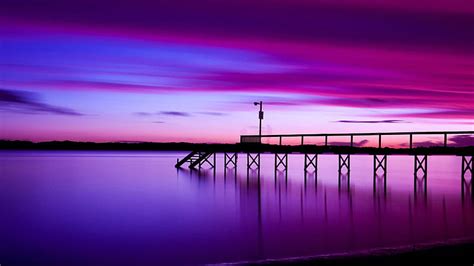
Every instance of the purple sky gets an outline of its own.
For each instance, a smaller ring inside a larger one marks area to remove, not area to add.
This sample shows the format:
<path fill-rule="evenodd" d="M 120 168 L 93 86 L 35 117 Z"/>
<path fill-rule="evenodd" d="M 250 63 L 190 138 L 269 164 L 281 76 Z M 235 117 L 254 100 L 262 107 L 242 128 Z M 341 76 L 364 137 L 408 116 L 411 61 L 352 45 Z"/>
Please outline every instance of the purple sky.
<path fill-rule="evenodd" d="M 0 83 L 1 139 L 35 140 L 158 141 L 237 142 L 240 134 L 258 133 L 257 109 L 251 103 L 261 99 L 265 104 L 264 133 L 314 133 L 424 130 L 474 130 L 474 4 L 470 1 L 379 1 L 357 0 L 337 1 L 281 0 L 200 1 L 90 0 L 73 1 L 45 0 L 1 0 L 0 5 Z"/>

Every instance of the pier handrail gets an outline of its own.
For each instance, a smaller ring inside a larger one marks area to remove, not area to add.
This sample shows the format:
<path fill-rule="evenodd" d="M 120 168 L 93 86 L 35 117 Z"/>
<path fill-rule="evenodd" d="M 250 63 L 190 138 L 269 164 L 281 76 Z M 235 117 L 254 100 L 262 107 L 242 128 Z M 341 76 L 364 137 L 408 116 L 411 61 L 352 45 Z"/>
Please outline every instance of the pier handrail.
<path fill-rule="evenodd" d="M 282 145 L 282 138 L 293 138 L 297 137 L 301 138 L 301 144 L 299 145 L 304 145 L 304 137 L 325 137 L 325 146 L 328 146 L 328 137 L 343 136 L 350 137 L 350 146 L 352 147 L 354 143 L 352 138 L 355 136 L 379 136 L 379 143 L 378 147 L 381 148 L 382 140 L 382 136 L 405 135 L 410 136 L 410 150 L 413 145 L 413 135 L 444 135 L 444 147 L 447 147 L 448 139 L 447 135 L 467 135 L 474 134 L 474 131 L 420 131 L 416 132 L 381 132 L 373 133 L 375 132 L 357 133 L 327 133 L 305 134 L 284 134 L 256 135 L 240 135 L 240 143 L 261 143 L 261 138 L 279 138 L 279 145 Z"/>

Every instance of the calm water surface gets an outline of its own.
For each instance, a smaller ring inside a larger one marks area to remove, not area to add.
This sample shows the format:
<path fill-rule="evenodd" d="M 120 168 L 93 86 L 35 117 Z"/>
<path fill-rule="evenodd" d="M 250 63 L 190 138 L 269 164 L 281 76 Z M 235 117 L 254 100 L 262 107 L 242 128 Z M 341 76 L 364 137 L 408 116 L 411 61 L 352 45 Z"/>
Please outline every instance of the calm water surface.
<path fill-rule="evenodd" d="M 199 264 L 273 259 L 348 252 L 474 237 L 474 209 L 469 190 L 462 198 L 461 173 L 461 158 L 453 156 L 429 156 L 427 190 L 414 190 L 413 156 L 389 156 L 387 184 L 385 194 L 382 181 L 378 181 L 375 192 L 372 185 L 373 157 L 358 155 L 351 157 L 350 185 L 343 179 L 342 186 L 338 187 L 337 155 L 320 155 L 317 181 L 311 174 L 305 183 L 302 155 L 290 155 L 288 180 L 282 172 L 274 175 L 272 155 L 263 155 L 260 182 L 252 170 L 247 180 L 246 157 L 240 154 L 237 177 L 232 169 L 223 177 L 223 156 L 218 154 L 216 174 L 211 170 L 204 170 L 199 173 L 185 169 L 178 171 L 173 167 L 177 157 L 181 158 L 187 153 L 175 152 L 49 152 L 5 151 L 0 153 L 0 264 L 57 265 L 132 265 Z"/>

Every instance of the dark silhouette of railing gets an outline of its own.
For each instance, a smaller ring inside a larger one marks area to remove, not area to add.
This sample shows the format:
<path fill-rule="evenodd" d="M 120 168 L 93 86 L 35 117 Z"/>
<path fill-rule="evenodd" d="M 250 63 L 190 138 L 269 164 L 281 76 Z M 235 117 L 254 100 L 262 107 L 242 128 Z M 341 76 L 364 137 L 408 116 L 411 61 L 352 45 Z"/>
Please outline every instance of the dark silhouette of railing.
<path fill-rule="evenodd" d="M 261 138 L 277 138 L 279 141 L 279 145 L 283 145 L 282 144 L 283 139 L 294 138 L 300 138 L 300 145 L 305 145 L 304 141 L 306 137 L 324 137 L 324 146 L 330 146 L 330 142 L 328 142 L 329 137 L 350 137 L 350 141 L 348 142 L 352 148 L 354 145 L 354 136 L 378 136 L 378 148 L 382 148 L 382 136 L 404 136 L 404 135 L 409 137 L 409 148 L 412 149 L 413 147 L 413 136 L 418 135 L 439 135 L 444 137 L 443 147 L 448 147 L 448 135 L 469 135 L 474 134 L 474 131 L 422 131 L 420 132 L 390 132 L 368 133 L 341 133 L 319 134 L 287 134 L 265 135 L 241 135 L 240 140 L 241 143 L 261 143 Z"/>

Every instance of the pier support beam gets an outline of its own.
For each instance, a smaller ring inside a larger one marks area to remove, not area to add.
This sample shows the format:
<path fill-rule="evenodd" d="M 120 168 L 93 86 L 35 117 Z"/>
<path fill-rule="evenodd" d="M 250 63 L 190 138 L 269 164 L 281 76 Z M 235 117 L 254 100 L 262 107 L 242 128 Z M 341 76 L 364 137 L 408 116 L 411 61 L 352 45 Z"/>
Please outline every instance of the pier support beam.
<path fill-rule="evenodd" d="M 473 183 L 474 175 L 474 167 L 473 156 L 469 156 L 463 155 L 462 158 L 462 163 L 461 180 L 461 184 L 462 202 L 464 203 L 465 194 L 469 194 L 471 195 L 473 200 L 474 200 L 474 181 Z"/>
<path fill-rule="evenodd" d="M 375 193 L 376 186 L 376 182 L 379 178 L 383 178 L 384 192 L 386 192 L 386 188 L 387 168 L 387 155 L 385 154 L 383 155 L 374 155 L 374 164 L 373 183 L 373 188 Z M 378 173 L 380 169 L 382 173 L 379 175 Z"/>
<path fill-rule="evenodd" d="M 339 153 L 338 158 L 339 163 L 338 168 L 338 179 L 339 189 L 340 187 L 341 179 L 346 176 L 348 185 L 350 184 L 350 154 L 344 155 Z M 343 173 L 343 169 L 346 168 L 346 173 Z"/>
<path fill-rule="evenodd" d="M 210 167 L 215 169 L 216 161 L 216 153 L 209 153 L 208 155 L 204 157 L 201 161 L 199 161 L 199 168 L 200 170 L 202 166 L 207 163 Z M 204 156 L 204 153 L 199 152 L 199 156 Z M 210 159 L 211 155 L 213 158 L 213 160 L 211 162 Z"/>
<path fill-rule="evenodd" d="M 348 175 L 350 172 L 350 154 L 345 155 L 341 154 L 338 155 L 339 161 L 339 166 L 338 171 L 340 175 L 345 167 Z"/>
<path fill-rule="evenodd" d="M 238 155 L 237 153 L 226 153 L 228 152 L 224 153 L 224 168 L 228 168 L 229 166 L 230 165 L 234 167 L 235 168 L 237 167 L 237 163 Z"/>
<path fill-rule="evenodd" d="M 304 156 L 304 168 L 305 182 L 306 180 L 308 172 L 309 174 L 309 169 L 313 169 L 315 176 L 315 178 L 317 178 L 318 162 L 318 154 L 309 154 L 305 153 Z"/>
<path fill-rule="evenodd" d="M 428 156 L 426 155 L 415 155 L 414 159 L 414 176 L 415 180 L 421 177 L 418 175 L 418 174 L 421 169 L 422 176 L 421 176 L 422 179 L 426 179 L 427 175 L 427 162 Z"/>
<path fill-rule="evenodd" d="M 416 200 L 416 198 L 419 190 L 421 190 L 422 194 L 423 194 L 425 199 L 426 199 L 427 193 L 427 167 L 428 155 L 415 155 L 414 160 L 414 195 Z M 420 176 L 419 174 L 420 170 L 422 175 Z"/>
<path fill-rule="evenodd" d="M 281 155 L 277 153 L 275 153 L 275 166 L 274 170 L 275 180 L 277 179 L 277 172 L 279 172 L 280 165 L 281 166 L 283 166 L 283 171 L 285 175 L 285 180 L 287 180 L 288 176 L 288 154 L 286 153 Z"/>
<path fill-rule="evenodd" d="M 462 177 L 462 181 L 465 182 L 466 180 L 466 175 L 469 176 L 469 173 L 471 182 L 474 176 L 473 167 L 473 156 L 467 156 L 463 155 L 462 158 L 462 171 L 461 173 Z"/>
<path fill-rule="evenodd" d="M 224 155 L 224 179 L 227 175 L 227 168 L 228 170 L 229 166 L 233 166 L 234 170 L 234 174 L 236 178 L 237 174 L 237 167 L 238 153 L 229 153 L 225 152 Z"/>
<path fill-rule="evenodd" d="M 253 154 L 249 153 L 247 153 L 247 178 L 249 178 L 249 172 L 252 168 L 252 170 L 256 169 L 258 172 L 258 177 L 260 177 L 260 153 Z"/>
<path fill-rule="evenodd" d="M 316 173 L 318 166 L 317 168 L 318 162 L 318 154 L 304 154 L 304 171 L 307 172 L 309 167 L 310 168 L 312 167 Z"/>

